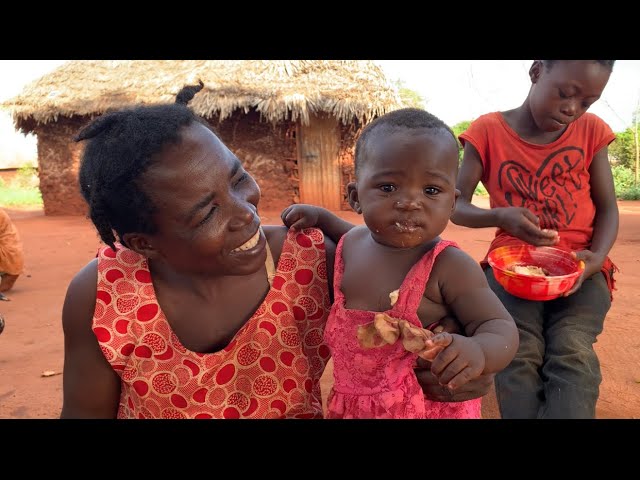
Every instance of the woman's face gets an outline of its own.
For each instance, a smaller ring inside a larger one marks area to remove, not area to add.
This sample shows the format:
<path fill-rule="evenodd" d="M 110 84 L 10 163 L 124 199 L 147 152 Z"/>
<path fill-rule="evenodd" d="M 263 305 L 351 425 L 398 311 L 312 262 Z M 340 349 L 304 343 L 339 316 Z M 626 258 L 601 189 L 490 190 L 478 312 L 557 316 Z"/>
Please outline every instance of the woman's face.
<path fill-rule="evenodd" d="M 156 208 L 153 219 L 158 229 L 157 233 L 148 237 L 155 253 L 150 258 L 163 260 L 177 270 L 187 273 L 222 275 L 247 275 L 255 272 L 263 266 L 266 259 L 266 240 L 260 228 L 260 219 L 256 212 L 261 193 L 255 181 L 243 168 L 239 160 L 217 137 L 213 132 L 200 123 L 195 123 L 183 128 L 181 142 L 164 149 L 155 162 L 142 176 L 141 186 Z"/>

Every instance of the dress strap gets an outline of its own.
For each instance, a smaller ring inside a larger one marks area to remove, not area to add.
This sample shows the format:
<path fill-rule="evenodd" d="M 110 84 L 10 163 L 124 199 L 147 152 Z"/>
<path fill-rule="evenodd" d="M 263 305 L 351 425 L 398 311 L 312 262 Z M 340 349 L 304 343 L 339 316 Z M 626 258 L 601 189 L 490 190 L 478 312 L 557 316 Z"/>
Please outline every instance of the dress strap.
<path fill-rule="evenodd" d="M 334 276 L 333 281 L 334 299 L 334 303 L 338 303 L 340 305 L 344 305 L 344 296 L 341 289 L 343 273 L 344 273 L 344 262 L 342 256 L 343 246 L 346 235 L 343 235 L 338 242 L 336 248 L 334 264 Z"/>
<path fill-rule="evenodd" d="M 433 266 L 438 255 L 449 246 L 458 247 L 455 242 L 444 240 L 440 240 L 432 249 L 425 253 L 421 259 L 413 266 L 405 278 L 400 288 L 397 304 L 394 308 L 402 312 L 411 313 L 416 313 L 425 291 Z"/>

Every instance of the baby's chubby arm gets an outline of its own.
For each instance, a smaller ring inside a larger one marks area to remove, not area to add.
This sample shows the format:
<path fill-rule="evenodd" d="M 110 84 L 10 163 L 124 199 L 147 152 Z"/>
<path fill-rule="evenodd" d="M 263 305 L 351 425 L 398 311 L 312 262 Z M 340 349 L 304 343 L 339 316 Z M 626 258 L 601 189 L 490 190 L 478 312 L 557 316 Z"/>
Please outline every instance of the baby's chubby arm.
<path fill-rule="evenodd" d="M 467 254 L 456 248 L 448 248 L 439 255 L 433 268 L 431 281 L 437 280 L 444 301 L 465 330 L 466 336 L 447 333 L 438 334 L 429 341 L 444 348 L 432 362 L 431 370 L 438 378 L 440 383 L 454 389 L 481 375 L 499 372 L 511 362 L 518 348 L 518 331 L 512 317 L 489 287 L 483 272 L 478 263 Z"/>
<path fill-rule="evenodd" d="M 300 230 L 305 228 L 316 227 L 320 229 L 332 240 L 337 243 L 343 235 L 353 228 L 354 225 L 341 219 L 330 211 L 321 207 L 305 204 L 295 204 L 286 208 L 281 214 L 281 219 L 286 226 L 294 230 Z"/>

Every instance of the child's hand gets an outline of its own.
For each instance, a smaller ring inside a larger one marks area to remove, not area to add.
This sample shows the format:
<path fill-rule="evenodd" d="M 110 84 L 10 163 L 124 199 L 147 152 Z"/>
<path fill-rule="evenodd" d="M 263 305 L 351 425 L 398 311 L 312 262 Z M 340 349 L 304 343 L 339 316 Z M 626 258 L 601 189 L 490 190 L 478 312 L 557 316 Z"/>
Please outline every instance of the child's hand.
<path fill-rule="evenodd" d="M 539 218 L 526 208 L 516 207 L 497 208 L 498 222 L 497 226 L 514 236 L 530 244 L 537 246 L 551 246 L 559 243 L 559 236 L 557 232 L 552 230 L 541 229 L 539 225 Z"/>
<path fill-rule="evenodd" d="M 286 226 L 294 230 L 301 230 L 305 228 L 317 227 L 320 215 L 320 209 L 314 206 L 305 204 L 295 204 L 286 208 L 281 215 L 281 219 Z"/>
<path fill-rule="evenodd" d="M 576 282 L 572 289 L 563 295 L 565 297 L 573 294 L 580 288 L 584 280 L 589 278 L 600 271 L 605 260 L 605 258 L 589 250 L 584 250 L 577 252 L 572 252 L 572 256 L 578 261 L 583 261 L 585 264 L 585 268 L 583 272 Z"/>
<path fill-rule="evenodd" d="M 471 380 L 481 375 L 485 366 L 485 356 L 479 344 L 470 338 L 458 335 L 446 333 L 441 333 L 426 342 L 426 348 L 445 347 L 432 362 L 431 371 L 438 379 L 441 385 L 446 385 L 449 389 L 454 390 L 465 384 Z"/>

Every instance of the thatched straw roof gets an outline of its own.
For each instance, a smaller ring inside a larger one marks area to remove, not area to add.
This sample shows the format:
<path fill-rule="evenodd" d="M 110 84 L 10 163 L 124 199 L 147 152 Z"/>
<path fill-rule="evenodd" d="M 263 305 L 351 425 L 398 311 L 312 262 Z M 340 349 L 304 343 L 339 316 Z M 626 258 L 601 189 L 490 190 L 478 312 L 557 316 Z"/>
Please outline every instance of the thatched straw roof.
<path fill-rule="evenodd" d="M 0 104 L 11 113 L 17 128 L 27 133 L 39 124 L 55 121 L 60 117 L 79 115 L 96 115 L 136 103 L 173 102 L 176 94 L 185 84 L 193 84 L 202 79 L 205 86 L 188 105 L 199 115 L 208 118 L 218 114 L 221 121 L 239 108 L 246 112 L 254 107 L 268 121 L 276 122 L 285 119 L 300 119 L 307 124 L 310 112 L 328 112 L 346 124 L 356 118 L 364 124 L 377 116 L 401 106 L 396 89 L 388 82 L 380 68 L 371 61 L 286 61 L 282 60 L 262 61 L 199 61 L 193 60 L 137 61 L 71 61 L 26 86 L 21 94 Z"/>

